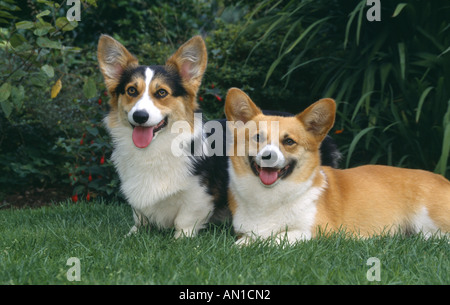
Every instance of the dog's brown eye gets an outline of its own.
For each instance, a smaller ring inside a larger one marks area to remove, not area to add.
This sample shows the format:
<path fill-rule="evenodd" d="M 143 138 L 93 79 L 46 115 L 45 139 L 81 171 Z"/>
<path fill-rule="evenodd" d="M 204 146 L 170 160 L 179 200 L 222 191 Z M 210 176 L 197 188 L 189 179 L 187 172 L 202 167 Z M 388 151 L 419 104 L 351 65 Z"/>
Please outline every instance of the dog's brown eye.
<path fill-rule="evenodd" d="M 133 97 L 137 96 L 138 94 L 137 95 L 137 90 L 136 88 L 131 86 L 131 88 L 130 86 L 127 90 L 128 95 L 132 96 Z"/>
<path fill-rule="evenodd" d="M 156 93 L 156 96 L 160 98 L 166 97 L 168 94 L 168 92 L 167 91 L 163 89 L 159 89 Z"/>
<path fill-rule="evenodd" d="M 263 142 L 265 141 L 265 137 L 264 134 L 256 134 L 253 136 L 253 140 L 258 143 Z"/>
<path fill-rule="evenodd" d="M 290 138 L 287 138 L 283 140 L 283 144 L 286 145 L 291 146 L 295 144 L 296 144 L 296 142 Z"/>

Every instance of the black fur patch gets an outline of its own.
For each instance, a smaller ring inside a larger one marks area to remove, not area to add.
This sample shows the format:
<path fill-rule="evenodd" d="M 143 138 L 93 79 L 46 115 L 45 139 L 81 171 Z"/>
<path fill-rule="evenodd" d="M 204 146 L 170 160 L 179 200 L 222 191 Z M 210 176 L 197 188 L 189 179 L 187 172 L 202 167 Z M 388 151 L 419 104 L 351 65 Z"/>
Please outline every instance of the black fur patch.
<path fill-rule="evenodd" d="M 172 95 L 176 97 L 181 96 L 186 96 L 187 92 L 183 85 L 181 76 L 178 73 L 175 69 L 168 68 L 164 66 L 150 66 L 150 67 L 154 72 L 155 73 L 154 77 L 159 77 L 163 79 L 168 84 L 171 89 L 172 93 Z"/>
<path fill-rule="evenodd" d="M 176 97 L 181 96 L 186 96 L 187 92 L 183 85 L 181 77 L 175 69 L 171 69 L 164 66 L 156 65 L 151 66 L 139 66 L 135 68 L 128 68 L 124 70 L 122 74 L 118 85 L 115 90 L 115 94 L 125 94 L 125 89 L 126 85 L 130 82 L 133 77 L 140 77 L 145 79 L 145 72 L 148 67 L 154 72 L 154 77 L 160 77 L 165 81 L 172 91 L 172 95 Z"/>
<path fill-rule="evenodd" d="M 126 85 L 130 82 L 132 78 L 136 76 L 145 79 L 145 71 L 147 67 L 145 66 L 139 66 L 135 68 L 129 68 L 129 67 L 124 70 L 120 78 L 119 85 L 115 88 L 115 92 L 118 96 L 118 94 L 125 94 L 125 89 Z"/>

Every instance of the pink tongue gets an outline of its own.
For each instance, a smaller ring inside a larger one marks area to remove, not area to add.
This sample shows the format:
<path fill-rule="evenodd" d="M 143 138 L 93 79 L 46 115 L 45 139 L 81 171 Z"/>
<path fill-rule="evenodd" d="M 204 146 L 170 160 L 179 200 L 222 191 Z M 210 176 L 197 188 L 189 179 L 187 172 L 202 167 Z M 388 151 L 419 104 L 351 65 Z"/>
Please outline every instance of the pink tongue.
<path fill-rule="evenodd" d="M 277 181 L 278 175 L 278 171 L 270 168 L 266 168 L 262 167 L 259 176 L 263 184 L 268 185 L 270 185 Z"/>
<path fill-rule="evenodd" d="M 152 140 L 153 138 L 153 131 L 154 127 L 145 127 L 137 126 L 133 129 L 132 138 L 132 139 L 136 147 L 140 148 L 144 148 L 148 146 Z"/>

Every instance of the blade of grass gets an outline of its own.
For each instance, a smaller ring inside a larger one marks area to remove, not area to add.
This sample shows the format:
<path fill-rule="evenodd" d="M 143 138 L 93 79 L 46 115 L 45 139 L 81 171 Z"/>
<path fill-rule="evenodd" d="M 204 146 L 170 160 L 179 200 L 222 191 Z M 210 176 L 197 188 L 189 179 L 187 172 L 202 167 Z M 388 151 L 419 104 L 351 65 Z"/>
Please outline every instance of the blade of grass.
<path fill-rule="evenodd" d="M 392 17 L 394 18 L 400 14 L 403 9 L 407 6 L 407 3 L 399 3 L 395 9 L 393 14 Z"/>
<path fill-rule="evenodd" d="M 403 81 L 405 79 L 406 69 L 406 61 L 405 48 L 405 44 L 403 43 L 398 43 L 399 59 L 400 59 L 401 77 Z"/>
<path fill-rule="evenodd" d="M 375 91 L 371 91 L 367 92 L 363 95 L 361 97 L 358 101 L 355 107 L 351 120 L 353 122 L 359 110 L 368 96 L 370 96 Z"/>
<path fill-rule="evenodd" d="M 444 176 L 445 176 L 447 168 L 449 158 L 450 148 L 450 122 L 446 127 L 445 129 L 441 155 L 436 167 L 434 171 L 435 172 Z"/>
<path fill-rule="evenodd" d="M 370 131 L 379 127 L 373 126 L 372 127 L 368 127 L 360 131 L 354 138 L 351 143 L 349 148 L 345 167 L 348 168 L 349 166 L 350 160 L 352 155 L 354 151 L 356 146 L 362 137 Z"/>
<path fill-rule="evenodd" d="M 264 86 L 266 85 L 270 77 L 275 69 L 279 64 L 283 58 L 283 57 L 289 53 L 307 36 L 310 31 L 314 29 L 317 25 L 319 25 L 329 19 L 331 18 L 329 17 L 325 17 L 315 22 L 309 26 L 306 30 L 302 32 L 300 36 L 293 42 L 291 44 L 283 53 L 283 54 L 276 59 L 272 64 L 267 72 L 265 81 L 263 85 Z"/>
<path fill-rule="evenodd" d="M 444 132 L 442 146 L 442 150 L 440 158 L 434 171 L 435 172 L 445 176 L 449 159 L 450 149 L 450 99 L 448 102 L 448 106 L 446 114 L 444 115 L 443 122 L 445 130 Z"/>
<path fill-rule="evenodd" d="M 350 16 L 346 26 L 345 36 L 344 43 L 344 48 L 345 50 L 348 43 L 349 38 L 349 34 L 352 22 L 358 12 L 361 12 L 365 6 L 365 1 L 361 1 L 349 15 Z"/>
<path fill-rule="evenodd" d="M 430 86 L 431 87 L 426 88 L 423 92 L 420 97 L 416 114 L 416 119 L 415 117 L 416 123 L 418 123 L 421 113 L 422 107 L 426 98 L 431 90 L 434 88 Z"/>

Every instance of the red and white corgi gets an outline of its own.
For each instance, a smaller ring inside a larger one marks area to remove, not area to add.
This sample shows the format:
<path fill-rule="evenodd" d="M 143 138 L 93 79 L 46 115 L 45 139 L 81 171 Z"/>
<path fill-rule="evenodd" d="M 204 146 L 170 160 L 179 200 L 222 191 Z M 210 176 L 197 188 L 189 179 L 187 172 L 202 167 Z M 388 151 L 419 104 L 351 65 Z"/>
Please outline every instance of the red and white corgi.
<path fill-rule="evenodd" d="M 426 171 L 371 165 L 342 170 L 320 165 L 319 149 L 322 141 L 334 124 L 336 105 L 332 99 L 321 99 L 294 117 L 265 116 L 261 111 L 243 91 L 232 87 L 226 98 L 225 111 L 228 121 L 242 121 L 245 125 L 234 129 L 235 148 L 240 137 L 245 137 L 246 155 L 237 155 L 236 150 L 230 154 L 229 177 L 229 203 L 233 218 L 233 227 L 239 237 L 237 243 L 245 244 L 256 238 L 268 239 L 273 236 L 278 242 L 286 238 L 289 243 L 312 238 L 320 232 L 328 232 L 344 229 L 358 236 L 367 237 L 376 234 L 402 232 L 423 233 L 426 238 L 433 234 L 444 235 L 450 231 L 450 182 L 443 177 Z M 248 155 L 252 147 L 256 149 L 254 156 Z M 249 128 L 250 122 L 257 128 Z"/>

